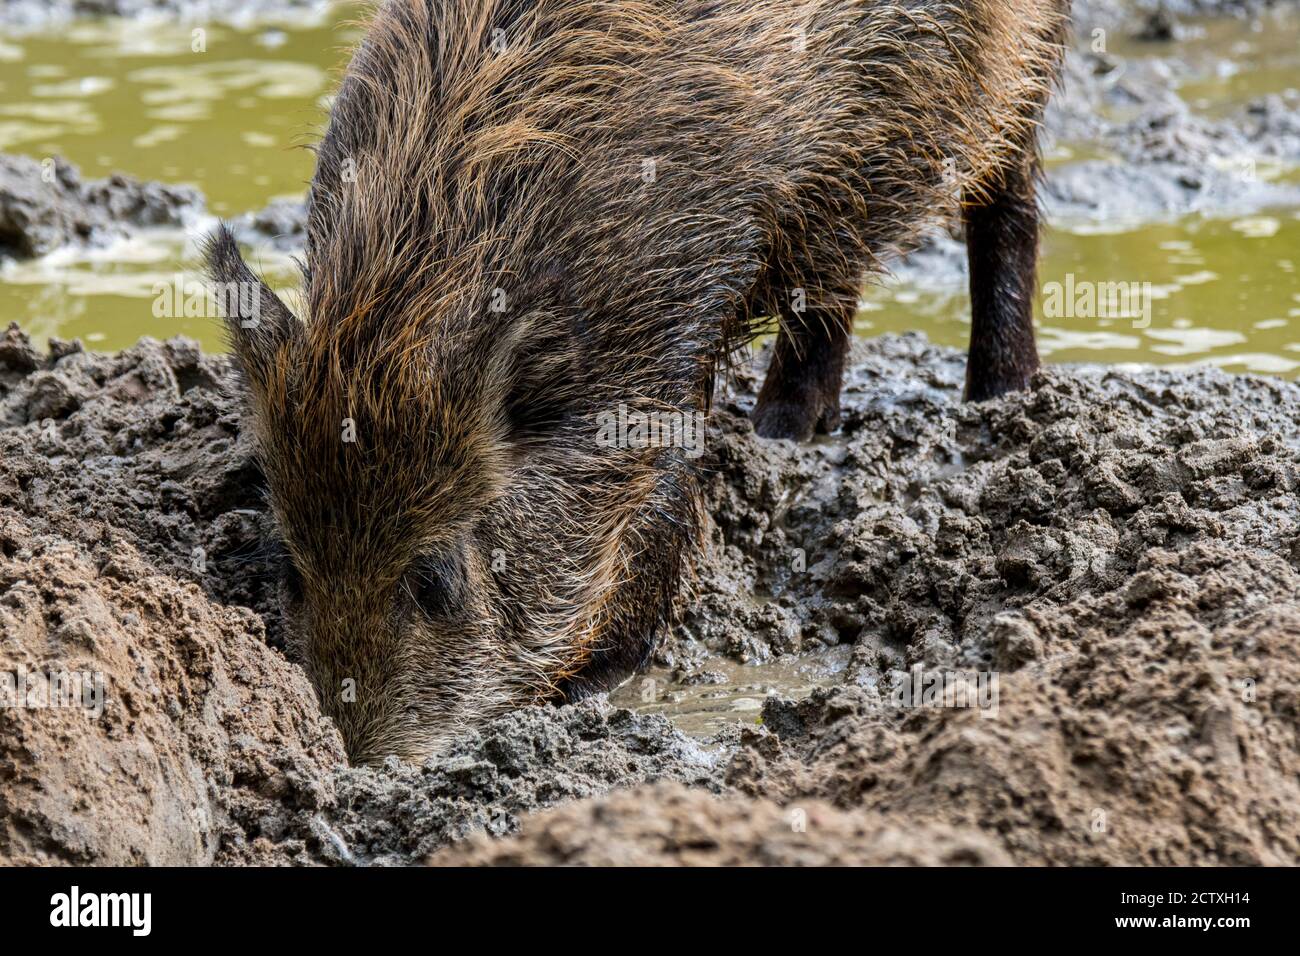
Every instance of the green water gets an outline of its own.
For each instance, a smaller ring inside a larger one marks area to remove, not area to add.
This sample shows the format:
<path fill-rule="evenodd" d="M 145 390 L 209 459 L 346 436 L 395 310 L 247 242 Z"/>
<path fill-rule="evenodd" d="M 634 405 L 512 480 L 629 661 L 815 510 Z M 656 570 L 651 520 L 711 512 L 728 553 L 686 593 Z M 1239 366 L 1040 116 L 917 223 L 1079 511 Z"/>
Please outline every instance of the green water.
<path fill-rule="evenodd" d="M 80 22 L 56 32 L 0 36 L 0 151 L 43 157 L 60 154 L 79 166 L 87 179 L 122 170 L 135 177 L 199 186 L 213 216 L 227 217 L 262 208 L 273 198 L 301 197 L 312 174 L 314 158 L 304 146 L 317 138 L 327 115 L 328 97 L 358 31 L 346 21 L 356 12 L 341 4 L 324 17 L 240 29 L 208 23 L 196 43 L 195 26 L 161 22 L 142 24 L 115 19 Z M 18 320 L 37 337 L 79 338 L 98 349 L 121 349 L 142 336 L 190 335 L 214 351 L 222 347 L 219 329 L 210 318 L 154 317 L 155 284 L 196 281 L 195 236 L 177 231 L 156 231 L 102 250 L 60 250 L 45 258 L 0 266 L 0 320 Z M 278 289 L 292 285 L 297 272 L 287 257 L 253 249 L 252 260 Z"/>
<path fill-rule="evenodd" d="M 1076 283 L 1150 282 L 1150 314 L 1131 319 L 1125 316 L 1043 316 L 1043 295 L 1039 297 L 1038 349 L 1050 361 L 1178 364 L 1211 363 L 1227 370 L 1292 375 L 1300 365 L 1300 210 L 1276 210 L 1232 220 L 1192 219 L 1168 225 L 1151 225 L 1116 234 L 1075 234 L 1048 229 L 1039 270 L 1040 284 L 1064 284 L 1072 273 Z M 969 302 L 964 292 L 926 290 L 913 284 L 889 284 L 868 290 L 856 324 L 861 335 L 922 329 L 936 342 L 961 347 L 969 335 Z"/>
<path fill-rule="evenodd" d="M 274 198 L 301 196 L 312 170 L 312 155 L 302 147 L 318 136 L 333 82 L 357 29 L 344 21 L 356 12 L 341 4 L 323 18 L 242 28 L 208 25 L 197 53 L 192 25 L 89 20 L 51 33 L 0 35 L 0 150 L 41 158 L 61 153 L 94 178 L 118 169 L 142 178 L 199 185 L 214 216 L 230 216 L 261 208 Z M 1212 363 L 1230 370 L 1294 375 L 1300 365 L 1300 209 L 1281 208 L 1234 220 L 1191 218 L 1174 224 L 1117 226 L 1115 231 L 1047 228 L 1040 271 L 1041 282 L 1150 282 L 1149 318 L 1047 315 L 1039 296 L 1040 349 L 1050 361 Z M 212 350 L 222 347 L 219 329 L 211 318 L 155 317 L 156 285 L 196 279 L 193 237 L 163 230 L 98 251 L 63 250 L 36 261 L 0 265 L 0 320 L 16 319 L 39 337 L 80 338 L 95 349 L 121 349 L 143 336 L 190 335 Z M 1212 115 L 1239 107 L 1253 97 L 1294 87 L 1300 74 L 1300 29 L 1294 16 L 1275 19 L 1261 32 L 1233 20 L 1205 24 L 1203 35 L 1183 42 L 1170 82 L 1197 109 Z M 888 281 L 868 288 L 857 326 L 863 334 L 920 329 L 940 343 L 964 347 L 969 330 L 968 304 L 963 290 Z M 249 257 L 276 288 L 291 289 L 297 275 L 291 260 L 266 248 L 254 248 Z M 1059 143 L 1052 161 L 1101 155 L 1091 143 Z M 1257 175 L 1300 182 L 1300 171 L 1261 162 Z M 1139 58 L 1168 50 L 1129 42 L 1115 53 Z"/>

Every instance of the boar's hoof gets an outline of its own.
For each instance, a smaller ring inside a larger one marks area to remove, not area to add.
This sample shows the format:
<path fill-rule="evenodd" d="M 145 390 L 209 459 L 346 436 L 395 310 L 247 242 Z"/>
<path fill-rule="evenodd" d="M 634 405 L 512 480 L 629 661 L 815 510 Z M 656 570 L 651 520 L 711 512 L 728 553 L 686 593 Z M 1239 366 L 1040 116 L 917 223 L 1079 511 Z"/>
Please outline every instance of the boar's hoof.
<path fill-rule="evenodd" d="M 809 440 L 815 432 L 829 432 L 839 425 L 840 415 L 838 407 L 828 408 L 823 411 L 819 402 L 800 402 L 781 400 L 758 402 L 750 416 L 758 436 L 769 439 L 787 439 L 800 442 Z"/>

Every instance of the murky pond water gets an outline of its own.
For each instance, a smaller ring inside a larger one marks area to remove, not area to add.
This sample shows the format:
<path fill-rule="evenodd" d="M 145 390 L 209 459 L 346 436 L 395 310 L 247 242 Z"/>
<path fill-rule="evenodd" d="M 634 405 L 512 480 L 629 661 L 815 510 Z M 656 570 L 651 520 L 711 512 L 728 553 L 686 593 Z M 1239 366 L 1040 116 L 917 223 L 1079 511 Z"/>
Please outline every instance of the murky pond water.
<path fill-rule="evenodd" d="M 231 216 L 261 208 L 273 198 L 301 195 L 312 169 L 312 155 L 301 146 L 317 137 L 334 74 L 357 30 L 346 22 L 356 11 L 344 4 L 318 19 L 244 27 L 208 25 L 197 53 L 191 25 L 86 20 L 55 32 L 0 35 L 0 150 L 36 156 L 65 155 L 92 178 L 118 169 L 142 178 L 200 185 L 215 216 Z M 1231 370 L 1294 375 L 1300 367 L 1300 210 L 1281 207 L 1239 219 L 1191 219 L 1110 231 L 1048 227 L 1041 270 L 1043 282 L 1070 276 L 1080 282 L 1139 281 L 1151 283 L 1152 307 L 1138 322 L 1125 318 L 1063 318 L 1040 314 L 1041 349 L 1050 361 L 1213 363 Z M 191 335 L 213 350 L 221 347 L 221 334 L 212 319 L 154 316 L 155 286 L 174 282 L 178 273 L 194 274 L 194 240 L 184 234 L 158 232 L 99 251 L 63 251 L 33 262 L 0 264 L 0 320 L 17 319 L 38 336 L 80 337 L 94 348 L 119 349 L 141 336 Z M 1258 33 L 1233 20 L 1204 24 L 1199 35 L 1181 42 L 1179 66 L 1169 79 L 1194 108 L 1211 114 L 1236 108 L 1255 96 L 1292 87 L 1300 74 L 1300 34 L 1294 17 Z M 862 334 L 921 329 L 937 342 L 963 346 L 969 329 L 965 289 L 909 282 L 881 284 L 867 291 L 857 325 Z M 297 274 L 290 259 L 264 248 L 252 250 L 252 259 L 278 288 L 292 288 Z M 1167 54 L 1168 47 L 1130 45 L 1120 52 L 1133 56 Z M 1060 144 L 1061 155 L 1086 153 L 1089 144 Z M 1300 171 L 1270 168 L 1266 175 L 1300 180 Z"/>
<path fill-rule="evenodd" d="M 1210 363 L 1231 371 L 1293 375 L 1300 366 L 1300 210 L 1280 209 L 1227 221 L 1197 217 L 1166 225 L 1149 225 L 1116 234 L 1069 233 L 1049 228 L 1045 236 L 1039 284 L 1056 283 L 1060 288 L 1117 282 L 1149 284 L 1149 311 L 1119 309 L 1124 316 L 1099 318 L 1089 314 L 1043 316 L 1045 296 L 1039 295 L 1039 350 L 1048 361 L 1167 364 Z M 969 334 L 969 302 L 964 289 L 889 282 L 867 292 L 856 326 L 865 335 L 921 329 L 940 344 L 964 348 Z"/>
<path fill-rule="evenodd" d="M 244 27 L 204 24 L 197 36 L 194 25 L 120 20 L 80 21 L 55 33 L 0 34 L 0 150 L 40 158 L 61 154 L 80 167 L 86 179 L 123 171 L 137 178 L 200 186 L 213 216 L 227 217 L 260 209 L 273 199 L 302 196 L 314 168 L 314 157 L 305 147 L 317 138 L 326 116 L 327 98 L 358 30 L 347 21 L 356 11 L 340 5 L 325 16 Z M 222 348 L 219 331 L 209 318 L 155 318 L 152 307 L 156 282 L 173 283 L 178 272 L 195 273 L 195 236 L 160 231 L 101 250 L 62 250 L 36 261 L 0 264 L 0 318 L 19 321 L 37 336 L 79 337 L 96 349 L 125 348 L 141 336 L 190 335 L 212 349 Z M 255 251 L 254 259 L 278 288 L 293 285 L 297 274 L 288 258 Z"/>

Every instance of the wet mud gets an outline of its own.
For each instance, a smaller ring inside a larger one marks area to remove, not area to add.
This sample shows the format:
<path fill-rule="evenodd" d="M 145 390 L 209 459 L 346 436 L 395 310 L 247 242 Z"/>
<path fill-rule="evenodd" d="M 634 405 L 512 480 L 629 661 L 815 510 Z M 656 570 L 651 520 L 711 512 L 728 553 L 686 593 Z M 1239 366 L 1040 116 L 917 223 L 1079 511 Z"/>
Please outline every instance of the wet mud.
<path fill-rule="evenodd" d="M 599 862 L 618 845 L 671 862 L 700 862 L 689 828 L 716 825 L 714 860 L 1077 863 L 1277 863 L 1297 860 L 1300 781 L 1300 500 L 1296 441 L 1300 388 L 1282 381 L 1199 371 L 1046 370 L 1030 391 L 976 406 L 959 403 L 962 355 L 905 335 L 857 345 L 841 434 L 806 446 L 757 439 L 744 416 L 761 369 L 739 369 L 719 401 L 703 466 L 712 518 L 707 552 L 681 600 L 682 618 L 650 671 L 606 699 L 509 713 L 426 764 L 350 770 L 300 671 L 277 649 L 274 581 L 258 475 L 238 426 L 239 384 L 229 361 L 177 340 L 100 356 L 60 342 L 40 355 L 11 327 L 0 347 L 0 672 L 103 674 L 102 712 L 82 706 L 0 707 L 0 856 L 30 862 L 394 863 L 420 861 L 478 831 L 490 835 L 435 861 Z M 672 695 L 744 679 L 749 689 L 728 719 L 676 726 Z M 935 676 L 996 683 L 962 701 L 904 692 Z M 754 678 L 754 667 L 800 668 L 805 680 Z"/>

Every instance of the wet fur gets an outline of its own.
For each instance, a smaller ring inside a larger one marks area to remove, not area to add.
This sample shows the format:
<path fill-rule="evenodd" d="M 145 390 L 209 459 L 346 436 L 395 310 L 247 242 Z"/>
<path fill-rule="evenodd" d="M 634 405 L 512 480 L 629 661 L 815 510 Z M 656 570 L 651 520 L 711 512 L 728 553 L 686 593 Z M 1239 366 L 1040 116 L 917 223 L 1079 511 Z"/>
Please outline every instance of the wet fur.
<path fill-rule="evenodd" d="M 1034 263 L 1022 240 L 1033 201 L 1034 131 L 1057 67 L 1065 24 L 1063 0 L 637 2 L 573 0 L 392 0 L 378 10 L 335 101 L 310 194 L 304 324 L 265 292 L 256 329 L 227 322 L 250 388 L 250 416 L 294 577 L 286 598 L 302 659 L 357 761 L 424 756 L 454 732 L 515 704 L 602 689 L 642 664 L 665 626 L 702 523 L 694 463 L 680 448 L 614 449 L 596 443 L 596 416 L 623 403 L 636 410 L 706 410 L 719 364 L 774 318 L 782 331 L 754 420 L 761 434 L 798 438 L 836 424 L 844 352 L 861 282 L 964 200 L 979 298 L 972 340 L 975 397 L 1023 385 L 1036 360 L 1026 310 Z M 219 281 L 255 281 L 224 231 L 210 249 L 210 271 Z M 356 443 L 341 441 L 344 419 L 355 423 Z M 807 310 L 790 308 L 799 289 Z"/>

